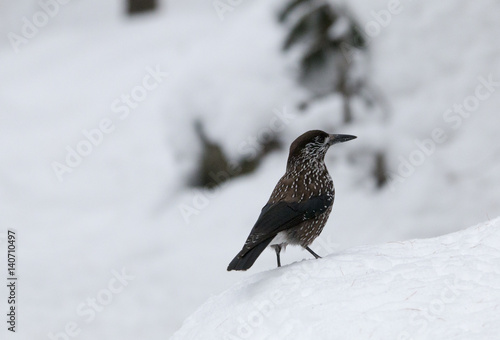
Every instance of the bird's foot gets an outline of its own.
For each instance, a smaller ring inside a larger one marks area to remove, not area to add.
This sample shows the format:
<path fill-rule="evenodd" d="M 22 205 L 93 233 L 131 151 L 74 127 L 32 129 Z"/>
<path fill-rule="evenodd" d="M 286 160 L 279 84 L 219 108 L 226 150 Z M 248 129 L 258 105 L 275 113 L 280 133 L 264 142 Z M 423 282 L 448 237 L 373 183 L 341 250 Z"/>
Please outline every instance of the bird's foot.
<path fill-rule="evenodd" d="M 304 248 L 308 251 L 317 259 L 321 258 L 322 257 L 318 255 L 312 250 L 308 247 L 306 247 Z"/>

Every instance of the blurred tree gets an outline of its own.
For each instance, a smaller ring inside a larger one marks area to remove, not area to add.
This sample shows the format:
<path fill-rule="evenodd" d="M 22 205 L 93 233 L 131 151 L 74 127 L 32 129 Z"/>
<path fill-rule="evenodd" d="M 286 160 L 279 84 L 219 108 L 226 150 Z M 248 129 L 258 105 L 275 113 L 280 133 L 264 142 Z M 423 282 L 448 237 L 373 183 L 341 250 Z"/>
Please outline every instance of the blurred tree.
<path fill-rule="evenodd" d="M 375 165 L 373 169 L 373 174 L 377 188 L 380 188 L 387 184 L 388 180 L 389 180 L 388 169 L 387 169 L 385 153 L 382 151 L 377 151 L 375 154 Z"/>
<path fill-rule="evenodd" d="M 127 11 L 129 15 L 133 15 L 136 14 L 155 10 L 157 7 L 157 0 L 127 0 Z"/>
<path fill-rule="evenodd" d="M 279 21 L 283 23 L 292 21 L 291 28 L 282 47 L 286 51 L 296 47 L 299 51 L 300 65 L 300 80 L 312 93 L 314 99 L 335 93 L 341 94 L 344 104 L 343 120 L 347 124 L 353 120 L 351 105 L 351 96 L 362 94 L 365 79 L 363 73 L 356 72 L 360 65 L 360 61 L 353 49 L 360 51 L 366 50 L 366 42 L 354 19 L 345 9 L 335 8 L 324 1 L 318 0 L 292 0 L 279 15 Z M 300 108 L 304 109 L 307 107 L 307 103 L 303 103 Z"/>
<path fill-rule="evenodd" d="M 299 108 L 305 112 L 311 102 L 323 97 L 336 94 L 341 96 L 343 105 L 343 124 L 353 124 L 355 119 L 352 106 L 353 98 L 358 97 L 370 107 L 374 102 L 374 91 L 368 91 L 367 63 L 367 41 L 363 33 L 353 16 L 343 7 L 335 6 L 324 0 L 289 0 L 287 4 L 279 14 L 278 18 L 281 23 L 290 27 L 283 45 L 283 51 L 288 52 L 294 49 L 293 55 L 298 55 L 299 75 L 299 82 L 311 92 L 312 97 L 306 101 L 299 104 Z M 381 187 L 385 185 L 388 179 L 385 151 L 369 145 L 361 152 L 360 158 L 365 159 L 365 154 L 369 154 L 370 164 L 366 167 L 371 169 L 370 173 L 377 187 Z"/>
<path fill-rule="evenodd" d="M 255 156 L 236 160 L 230 160 L 226 155 L 220 145 L 210 139 L 206 134 L 203 128 L 201 121 L 195 121 L 195 130 L 202 144 L 202 156 L 200 160 L 199 167 L 194 179 L 191 185 L 213 188 L 232 178 L 240 176 L 254 171 L 263 159 L 265 155 L 281 146 L 279 142 L 275 136 L 266 142 L 261 144 L 261 148 Z"/>

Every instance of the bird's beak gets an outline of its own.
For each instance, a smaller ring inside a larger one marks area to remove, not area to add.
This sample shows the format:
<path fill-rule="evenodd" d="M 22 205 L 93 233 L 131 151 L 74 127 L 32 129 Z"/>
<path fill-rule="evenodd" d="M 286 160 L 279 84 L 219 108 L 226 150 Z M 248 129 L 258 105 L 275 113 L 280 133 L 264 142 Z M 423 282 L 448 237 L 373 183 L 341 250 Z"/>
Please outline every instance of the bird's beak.
<path fill-rule="evenodd" d="M 333 144 L 346 142 L 353 139 L 356 139 L 357 137 L 352 135 L 336 134 L 330 134 L 329 137 L 329 145 L 333 145 Z"/>

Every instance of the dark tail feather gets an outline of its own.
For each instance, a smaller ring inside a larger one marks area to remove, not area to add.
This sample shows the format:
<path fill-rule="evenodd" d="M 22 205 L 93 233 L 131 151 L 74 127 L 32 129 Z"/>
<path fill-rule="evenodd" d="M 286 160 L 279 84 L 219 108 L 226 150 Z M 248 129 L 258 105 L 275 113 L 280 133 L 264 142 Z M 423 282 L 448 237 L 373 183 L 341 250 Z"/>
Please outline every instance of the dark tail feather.
<path fill-rule="evenodd" d="M 249 250 L 244 249 L 232 260 L 227 269 L 228 271 L 237 270 L 246 270 L 250 268 L 254 263 L 259 256 L 272 240 L 272 237 L 258 244 L 253 248 Z"/>

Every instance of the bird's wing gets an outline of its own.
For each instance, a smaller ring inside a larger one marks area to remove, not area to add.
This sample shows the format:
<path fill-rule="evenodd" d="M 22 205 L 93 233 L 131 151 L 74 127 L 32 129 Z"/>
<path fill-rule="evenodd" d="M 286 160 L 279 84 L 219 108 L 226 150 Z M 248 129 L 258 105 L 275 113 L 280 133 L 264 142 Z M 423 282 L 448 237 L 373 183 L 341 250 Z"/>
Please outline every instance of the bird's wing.
<path fill-rule="evenodd" d="M 333 196 L 325 195 L 313 197 L 303 202 L 288 202 L 282 201 L 264 206 L 258 219 L 250 233 L 243 248 L 249 250 L 263 241 L 275 236 L 281 231 L 287 230 L 292 228 L 307 220 L 312 219 L 326 211 L 333 204 Z"/>

